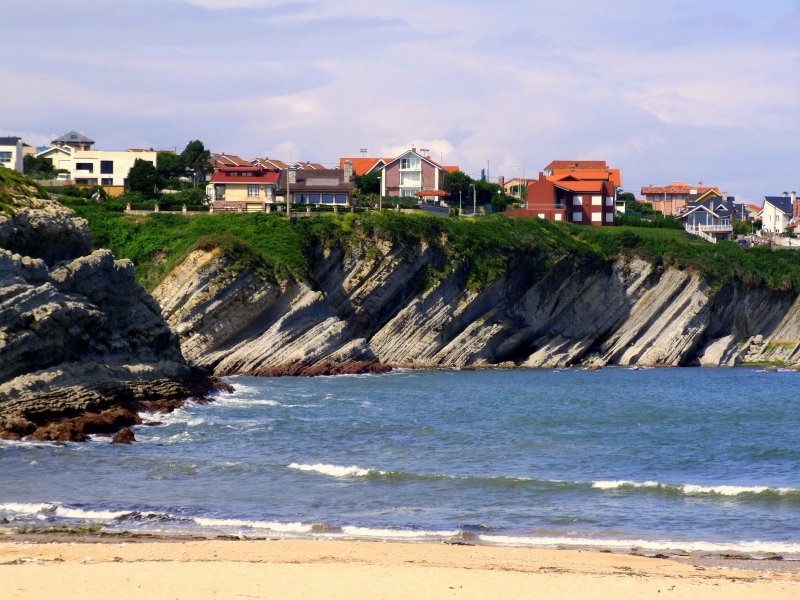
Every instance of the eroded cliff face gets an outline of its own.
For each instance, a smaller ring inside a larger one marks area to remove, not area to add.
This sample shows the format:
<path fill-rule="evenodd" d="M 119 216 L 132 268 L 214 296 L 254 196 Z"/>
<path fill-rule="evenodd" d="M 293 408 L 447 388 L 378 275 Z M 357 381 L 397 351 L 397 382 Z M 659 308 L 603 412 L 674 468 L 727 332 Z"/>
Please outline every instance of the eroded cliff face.
<path fill-rule="evenodd" d="M 92 242 L 85 222 L 55 202 L 28 200 L 12 214 L 0 215 L 0 434 L 10 438 L 27 435 L 53 421 L 89 412 L 97 413 L 122 404 L 132 408 L 137 402 L 174 401 L 208 392 L 212 386 L 209 377 L 183 360 L 176 335 L 169 329 L 152 297 L 135 281 L 132 263 L 126 260 L 115 261 L 109 250 L 91 251 Z M 62 433 L 43 434 L 40 439 L 54 439 Z M 78 431 L 65 439 L 80 439 L 84 432 Z M 131 413 L 127 424 L 135 421 L 135 414 Z"/>
<path fill-rule="evenodd" d="M 396 367 L 418 368 L 512 366 L 539 367 L 625 365 L 733 365 L 744 360 L 773 360 L 762 351 L 778 333 L 796 342 L 792 354 L 781 359 L 796 364 L 800 339 L 799 310 L 793 294 L 753 289 L 733 282 L 716 290 L 696 274 L 675 269 L 660 269 L 639 258 L 606 263 L 595 259 L 568 257 L 551 264 L 543 257 L 527 257 L 494 281 L 469 286 L 466 268 L 441 269 L 446 258 L 439 250 L 420 244 L 393 245 L 378 241 L 377 246 L 327 249 L 312 259 L 313 282 L 275 284 L 258 277 L 252 269 L 234 272 L 231 262 L 217 251 L 196 250 L 153 291 L 167 321 L 179 335 L 186 359 L 222 374 L 244 373 L 261 375 L 339 373 Z M 449 274 L 434 279 L 435 272 Z"/>

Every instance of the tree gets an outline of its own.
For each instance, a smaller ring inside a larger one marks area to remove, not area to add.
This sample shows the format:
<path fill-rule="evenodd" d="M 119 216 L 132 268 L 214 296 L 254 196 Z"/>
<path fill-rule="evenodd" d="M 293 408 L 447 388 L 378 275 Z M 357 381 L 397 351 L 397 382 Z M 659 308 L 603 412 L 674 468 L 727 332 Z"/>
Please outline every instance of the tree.
<path fill-rule="evenodd" d="M 180 156 L 186 168 L 190 169 L 193 173 L 195 185 L 198 181 L 202 181 L 209 167 L 210 159 L 210 151 L 206 149 L 202 141 L 198 140 L 192 140 L 187 145 Z"/>
<path fill-rule="evenodd" d="M 158 152 L 157 157 L 156 168 L 160 176 L 165 179 L 177 178 L 184 174 L 186 168 L 182 156 L 171 152 Z"/>
<path fill-rule="evenodd" d="M 26 175 L 34 179 L 52 179 L 56 177 L 57 171 L 53 166 L 51 161 L 44 157 L 39 157 L 31 155 L 25 155 L 23 158 L 23 169 Z"/>
<path fill-rule="evenodd" d="M 470 184 L 474 183 L 470 177 L 461 171 L 449 172 L 445 174 L 443 189 L 448 192 L 450 196 L 449 201 L 451 205 L 456 205 L 459 200 L 459 192 L 463 204 L 469 199 L 471 203 L 471 193 Z"/>
<path fill-rule="evenodd" d="M 137 158 L 135 161 L 128 174 L 128 184 L 130 191 L 139 193 L 148 198 L 157 197 L 160 180 L 156 167 L 151 162 Z"/>
<path fill-rule="evenodd" d="M 371 173 L 355 177 L 356 188 L 358 189 L 361 194 L 378 194 L 380 191 L 380 174 L 376 172 Z"/>

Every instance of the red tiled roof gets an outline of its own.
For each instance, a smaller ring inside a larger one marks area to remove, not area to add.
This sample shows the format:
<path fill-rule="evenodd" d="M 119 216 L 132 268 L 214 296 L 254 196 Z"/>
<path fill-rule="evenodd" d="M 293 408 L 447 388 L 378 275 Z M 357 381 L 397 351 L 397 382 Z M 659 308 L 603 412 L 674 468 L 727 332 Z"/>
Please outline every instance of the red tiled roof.
<path fill-rule="evenodd" d="M 275 172 L 267 171 L 259 167 L 248 166 L 250 167 L 222 167 L 215 171 L 211 178 L 211 183 L 255 184 L 277 184 L 280 174 Z M 243 173 L 249 173 L 250 175 L 243 175 Z"/>
<path fill-rule="evenodd" d="M 589 181 L 564 181 L 554 182 L 555 185 L 574 192 L 602 192 L 604 188 L 603 184 L 605 180 L 591 180 Z"/>
<path fill-rule="evenodd" d="M 253 159 L 252 163 L 262 167 L 270 169 L 275 168 L 282 170 L 288 168 L 288 164 L 282 161 L 275 159 L 270 159 L 265 157 L 263 158 L 257 158 Z"/>
<path fill-rule="evenodd" d="M 211 156 L 213 162 L 221 166 L 251 166 L 250 162 L 236 155 L 221 154 L 217 153 L 212 153 Z"/>
<path fill-rule="evenodd" d="M 546 166 L 545 170 L 576 169 L 599 169 L 604 170 L 608 168 L 606 161 L 586 161 L 564 160 L 555 160 Z"/>

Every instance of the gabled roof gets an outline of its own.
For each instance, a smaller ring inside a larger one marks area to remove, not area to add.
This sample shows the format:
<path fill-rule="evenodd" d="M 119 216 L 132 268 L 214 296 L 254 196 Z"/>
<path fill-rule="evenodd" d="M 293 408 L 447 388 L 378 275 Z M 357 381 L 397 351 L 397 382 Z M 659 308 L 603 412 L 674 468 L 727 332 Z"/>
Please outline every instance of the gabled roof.
<path fill-rule="evenodd" d="M 72 156 L 76 151 L 73 147 L 67 146 L 50 146 L 44 150 L 34 155 L 37 157 L 46 156 L 53 153 L 60 153 Z"/>
<path fill-rule="evenodd" d="M 429 157 L 424 156 L 420 154 L 416 150 L 412 148 L 412 149 L 404 152 L 398 156 L 388 161 L 381 167 L 378 168 L 382 170 L 397 162 L 411 154 L 412 154 L 420 158 L 420 160 L 425 162 L 439 169 L 446 170 L 443 166 L 434 161 Z M 450 167 L 453 168 L 458 169 L 458 167 Z"/>
<path fill-rule="evenodd" d="M 60 143 L 70 143 L 75 144 L 79 143 L 82 144 L 86 143 L 90 144 L 94 144 L 95 142 L 86 136 L 75 131 L 70 131 L 52 141 L 53 144 Z"/>
<path fill-rule="evenodd" d="M 689 194 L 692 189 L 696 189 L 698 194 L 703 194 L 710 190 L 718 193 L 719 189 L 717 187 L 709 186 L 704 186 L 700 184 L 694 186 L 681 182 L 672 182 L 666 186 L 645 186 L 641 188 L 641 194 Z"/>
<path fill-rule="evenodd" d="M 608 168 L 606 161 L 587 161 L 565 160 L 554 160 L 545 167 L 545 170 L 577 169 L 597 169 L 604 170 Z"/>
<path fill-rule="evenodd" d="M 791 198 L 787 196 L 764 196 L 765 206 L 768 203 L 774 207 L 778 210 L 784 213 L 791 214 L 793 213 L 793 208 Z"/>
<path fill-rule="evenodd" d="M 282 170 L 287 169 L 289 165 L 282 161 L 275 159 L 270 159 L 265 157 L 263 158 L 257 158 L 253 159 L 252 163 L 256 165 L 260 166 L 264 168 Z"/>
<path fill-rule="evenodd" d="M 723 200 L 720 196 L 712 195 L 704 199 L 697 201 L 687 202 L 686 211 L 679 217 L 682 218 L 700 209 L 705 210 L 718 218 L 723 218 L 728 217 L 735 213 L 734 200 L 733 196 Z"/>
<path fill-rule="evenodd" d="M 556 186 L 569 191 L 576 192 L 604 192 L 604 184 L 606 180 L 598 180 L 582 181 L 561 181 L 553 182 Z"/>
<path fill-rule="evenodd" d="M 236 166 L 234 167 L 219 167 L 213 174 L 211 178 L 211 183 L 241 184 L 270 184 L 277 185 L 280 174 L 273 171 L 266 170 L 259 167 L 251 166 Z"/>
<path fill-rule="evenodd" d="M 236 155 L 231 155 L 223 153 L 211 153 L 211 159 L 215 165 L 224 166 L 252 166 L 252 163 Z"/>
<path fill-rule="evenodd" d="M 341 157 L 339 163 L 340 169 L 344 170 L 344 162 L 349 161 L 352 163 L 354 172 L 358 175 L 363 175 L 367 174 L 391 161 L 393 158 L 347 157 Z"/>

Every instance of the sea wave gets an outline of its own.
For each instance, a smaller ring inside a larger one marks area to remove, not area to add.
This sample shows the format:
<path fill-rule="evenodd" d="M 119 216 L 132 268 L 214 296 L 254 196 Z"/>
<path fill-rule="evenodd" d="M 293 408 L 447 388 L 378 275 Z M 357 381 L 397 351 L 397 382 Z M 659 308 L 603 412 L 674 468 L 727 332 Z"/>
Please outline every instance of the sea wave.
<path fill-rule="evenodd" d="M 202 517 L 194 517 L 193 520 L 196 524 L 202 527 L 215 528 L 241 528 L 264 529 L 281 533 L 310 533 L 314 528 L 314 524 L 305 524 L 300 522 L 288 523 L 239 519 L 208 518 Z"/>
<path fill-rule="evenodd" d="M 365 469 L 354 465 L 350 466 L 340 466 L 328 464 L 306 464 L 290 463 L 287 468 L 303 471 L 314 472 L 338 478 L 349 477 L 365 477 L 371 475 L 383 475 L 387 472 L 370 469 Z"/>
<path fill-rule="evenodd" d="M 639 482 L 624 480 L 611 480 L 607 481 L 595 481 L 591 484 L 593 488 L 604 490 L 649 490 L 658 491 L 669 494 L 693 496 L 710 496 L 779 498 L 800 500 L 800 489 L 792 488 L 779 488 L 764 486 L 712 485 L 680 484 L 671 484 L 654 481 Z"/>
<path fill-rule="evenodd" d="M 680 551 L 685 552 L 738 553 L 749 555 L 768 553 L 785 554 L 800 554 L 800 544 L 794 543 L 763 541 L 744 541 L 722 542 L 666 540 L 618 539 L 567 537 L 541 537 L 537 536 L 525 537 L 486 535 L 477 535 L 480 542 L 494 545 L 517 546 L 587 548 L 596 548 L 620 550 Z"/>
<path fill-rule="evenodd" d="M 408 540 L 413 539 L 440 538 L 451 538 L 461 535 L 461 530 L 435 530 L 393 529 L 373 528 L 354 526 L 343 526 L 341 529 L 343 535 L 361 538 L 402 539 Z"/>

